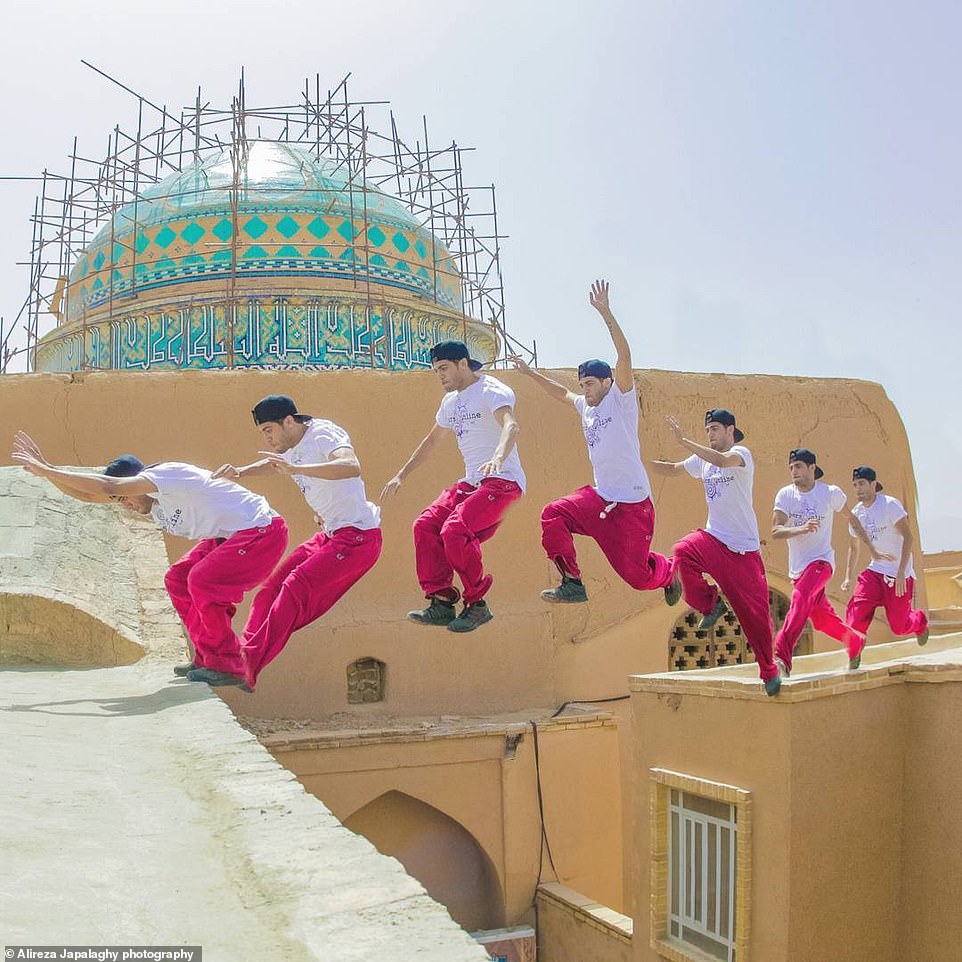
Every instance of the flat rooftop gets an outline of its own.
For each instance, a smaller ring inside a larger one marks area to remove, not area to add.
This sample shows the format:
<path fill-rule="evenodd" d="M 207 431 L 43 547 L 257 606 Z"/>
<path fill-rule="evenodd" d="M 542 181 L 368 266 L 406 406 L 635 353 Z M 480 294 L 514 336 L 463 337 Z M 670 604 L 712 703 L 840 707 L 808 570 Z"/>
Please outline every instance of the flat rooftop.
<path fill-rule="evenodd" d="M 909 681 L 934 683 L 962 681 L 962 632 L 931 637 L 926 646 L 920 647 L 914 639 L 866 647 L 863 652 L 860 669 L 847 671 L 847 654 L 841 646 L 834 652 L 826 652 L 794 658 L 792 677 L 783 680 L 780 694 L 771 698 L 764 693 L 755 663 L 729 667 L 628 676 L 631 692 L 659 692 L 792 703 Z"/>
<path fill-rule="evenodd" d="M 487 955 L 394 859 L 382 856 L 364 839 L 350 832 L 237 722 L 227 705 L 204 685 L 172 679 L 169 664 L 151 657 L 135 665 L 91 670 L 13 669 L 0 672 L 0 765 L 6 786 L 0 797 L 0 839 L 6 883 L 0 899 L 6 945 L 202 945 L 205 962 L 321 962 L 381 962 L 416 959 L 420 962 L 481 962 Z"/>

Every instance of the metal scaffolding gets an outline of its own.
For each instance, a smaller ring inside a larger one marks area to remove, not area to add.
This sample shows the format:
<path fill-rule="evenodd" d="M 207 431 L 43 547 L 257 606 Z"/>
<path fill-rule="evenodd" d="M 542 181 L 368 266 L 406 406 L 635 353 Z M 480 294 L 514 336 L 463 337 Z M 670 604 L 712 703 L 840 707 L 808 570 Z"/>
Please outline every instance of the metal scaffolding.
<path fill-rule="evenodd" d="M 393 196 L 407 206 L 424 228 L 448 250 L 459 277 L 465 316 L 491 324 L 500 336 L 502 365 L 509 354 L 518 353 L 533 357 L 533 351 L 514 339 L 506 328 L 496 199 L 494 186 L 466 186 L 461 157 L 469 149 L 454 142 L 439 148 L 430 142 L 426 117 L 422 117 L 419 134 L 412 142 L 401 137 L 394 112 L 387 101 L 354 101 L 349 94 L 349 75 L 333 88 L 322 92 L 320 75 L 306 81 L 297 104 L 249 107 L 243 70 L 229 107 L 214 107 L 198 87 L 194 104 L 176 111 L 160 106 L 84 60 L 86 66 L 133 97 L 137 120 L 132 132 L 115 125 L 101 160 L 81 154 L 75 137 L 68 172 L 45 171 L 36 179 L 40 184 L 33 211 L 28 294 L 12 323 L 0 321 L 0 373 L 35 368 L 37 342 L 57 328 L 58 318 L 66 317 L 70 290 L 65 279 L 88 244 L 121 207 L 133 205 L 134 233 L 110 240 L 124 247 L 136 262 L 137 252 L 129 246 L 136 233 L 137 206 L 145 190 L 215 152 L 230 151 L 234 181 L 230 193 L 234 218 L 232 270 L 227 285 L 227 298 L 233 298 L 236 279 L 237 203 L 243 189 L 244 164 L 251 142 L 265 140 L 307 148 L 318 161 L 331 162 L 347 183 L 353 220 L 363 226 L 353 246 L 367 264 L 367 206 L 372 190 Z M 128 288 L 115 294 L 111 272 L 108 315 L 122 314 L 137 296 L 136 271 Z M 355 286 L 370 290 L 370 274 L 354 272 Z M 443 269 L 434 255 L 434 286 Z"/>

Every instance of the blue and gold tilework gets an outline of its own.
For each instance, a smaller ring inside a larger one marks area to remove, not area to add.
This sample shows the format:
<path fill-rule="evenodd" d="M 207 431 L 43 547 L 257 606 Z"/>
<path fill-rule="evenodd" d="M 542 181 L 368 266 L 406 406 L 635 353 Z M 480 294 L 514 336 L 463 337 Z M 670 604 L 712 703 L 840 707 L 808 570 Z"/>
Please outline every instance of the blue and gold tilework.
<path fill-rule="evenodd" d="M 254 281 L 268 290 L 273 279 L 289 291 L 292 285 L 314 292 L 327 279 L 347 280 L 419 297 L 454 312 L 462 310 L 461 280 L 448 249 L 398 201 L 381 192 L 352 188 L 344 173 L 302 147 L 265 141 L 251 143 L 234 206 L 234 165 L 227 149 L 188 167 L 145 191 L 137 201 L 120 209 L 80 256 L 69 277 L 66 322 L 95 322 L 102 312 L 115 316 L 123 301 L 137 295 L 164 296 L 165 302 L 196 301 L 209 286 L 223 292 L 226 283 Z"/>

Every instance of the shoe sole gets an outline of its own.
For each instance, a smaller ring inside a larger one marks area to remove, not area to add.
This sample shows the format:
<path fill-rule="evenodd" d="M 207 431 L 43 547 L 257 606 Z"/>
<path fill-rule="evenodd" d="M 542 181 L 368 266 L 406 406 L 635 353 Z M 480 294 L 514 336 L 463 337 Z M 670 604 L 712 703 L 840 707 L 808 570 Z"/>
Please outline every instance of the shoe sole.
<path fill-rule="evenodd" d="M 425 620 L 415 616 L 414 613 L 409 612 L 406 617 L 414 623 L 431 627 L 447 627 L 456 618 L 452 618 L 448 621 L 441 621 Z"/>
<path fill-rule="evenodd" d="M 791 675 L 792 668 L 787 665 L 784 661 L 779 658 L 775 658 L 774 660 L 780 671 L 788 679 Z"/>
<path fill-rule="evenodd" d="M 581 598 L 563 598 L 542 593 L 541 596 L 541 600 L 551 604 L 571 604 L 586 603 L 588 599 L 587 597 Z"/>
<path fill-rule="evenodd" d="M 927 633 L 925 636 L 917 636 L 916 640 L 919 647 L 925 646 L 928 643 L 929 637 Z"/>
<path fill-rule="evenodd" d="M 488 617 L 480 621 L 472 623 L 469 627 L 455 627 L 453 622 L 447 626 L 449 631 L 456 633 L 468 633 L 475 630 L 485 624 L 493 620 L 493 615 L 489 615 Z"/>
<path fill-rule="evenodd" d="M 186 677 L 189 672 L 198 666 L 193 665 L 187 666 L 177 665 L 173 667 L 173 674 L 177 677 Z"/>
<path fill-rule="evenodd" d="M 664 589 L 664 593 L 666 604 L 671 607 L 675 606 L 681 599 L 683 594 L 683 590 L 680 584 L 673 583 Z"/>

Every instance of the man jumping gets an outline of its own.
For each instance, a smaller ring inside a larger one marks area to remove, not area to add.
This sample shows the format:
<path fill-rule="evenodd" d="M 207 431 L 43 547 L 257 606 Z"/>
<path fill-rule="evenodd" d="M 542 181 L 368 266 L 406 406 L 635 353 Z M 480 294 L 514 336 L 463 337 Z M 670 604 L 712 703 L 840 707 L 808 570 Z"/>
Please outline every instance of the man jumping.
<path fill-rule="evenodd" d="M 806 622 L 810 617 L 814 628 L 846 646 L 851 670 L 859 668 L 866 635 L 846 625 L 827 599 L 825 588 L 834 573 L 835 555 L 832 545 L 832 531 L 835 512 L 842 512 L 847 516 L 851 528 L 868 546 L 873 558 L 879 557 L 858 519 L 846 505 L 846 497 L 841 488 L 821 481 L 823 473 L 813 452 L 803 447 L 789 452 L 788 464 L 793 483 L 780 489 L 775 498 L 772 525 L 772 538 L 788 540 L 789 572 L 793 587 L 789 609 L 775 642 L 775 659 L 784 674 L 790 676 L 794 650 Z"/>
<path fill-rule="evenodd" d="M 272 573 L 254 599 L 243 637 L 247 685 L 253 690 L 261 671 L 282 651 L 293 633 L 324 615 L 377 562 L 382 546 L 379 508 L 367 500 L 359 463 L 348 434 L 334 422 L 298 413 L 294 401 L 286 395 L 270 395 L 259 402 L 252 410 L 253 419 L 270 451 L 263 459 L 241 467 L 225 464 L 213 475 L 238 478 L 278 472 L 293 478 L 323 529 L 295 550 Z"/>
<path fill-rule="evenodd" d="M 593 282 L 588 301 L 600 314 L 609 331 L 617 356 L 615 369 L 597 358 L 578 365 L 578 378 L 583 394 L 577 394 L 533 369 L 520 358 L 512 358 L 516 366 L 556 400 L 571 402 L 580 416 L 596 483 L 547 505 L 542 512 L 542 547 L 561 575 L 561 585 L 541 592 L 541 597 L 548 602 L 576 603 L 588 601 L 577 560 L 573 534 L 593 537 L 618 575 L 635 590 L 664 589 L 666 600 L 672 606 L 681 598 L 681 583 L 674 577 L 672 560 L 650 550 L 655 517 L 649 480 L 642 461 L 638 434 L 639 406 L 634 387 L 630 347 L 610 308 L 608 282 L 601 280 Z"/>
<path fill-rule="evenodd" d="M 694 531 L 674 546 L 674 556 L 686 603 L 702 615 L 700 629 L 711 628 L 727 609 L 718 589 L 729 601 L 755 657 L 768 696 L 777 695 L 781 682 L 773 657 L 773 630 L 764 565 L 761 559 L 757 520 L 752 503 L 754 463 L 750 451 L 740 443 L 744 438 L 732 413 L 724 409 L 711 409 L 704 415 L 708 447 L 685 438 L 679 421 L 672 416 L 666 419 L 677 442 L 692 453 L 682 462 L 653 461 L 653 469 L 660 474 L 675 475 L 685 472 L 703 481 L 708 509 L 708 520 L 705 528 Z M 710 586 L 704 579 L 706 573 L 718 586 Z"/>
<path fill-rule="evenodd" d="M 895 498 L 884 495 L 875 470 L 867 465 L 853 469 L 853 488 L 858 502 L 853 511 L 875 550 L 869 566 L 860 573 L 846 611 L 846 623 L 856 631 L 867 632 L 876 609 L 883 606 L 891 630 L 896 635 L 915 635 L 919 645 L 924 646 L 930 637 L 926 612 L 911 608 L 915 581 L 912 556 L 913 538 L 904 506 Z M 851 529 L 845 578 L 841 590 L 848 590 L 858 560 L 859 542 L 855 531 Z"/>
<path fill-rule="evenodd" d="M 410 472 L 424 461 L 448 430 L 453 431 L 464 460 L 465 475 L 457 484 L 445 490 L 413 523 L 418 580 L 430 605 L 425 609 L 408 612 L 408 617 L 419 624 L 443 626 L 454 632 L 470 632 L 494 617 L 484 599 L 493 581 L 484 571 L 480 544 L 494 535 L 507 508 L 524 494 L 525 479 L 515 443 L 520 428 L 514 415 L 515 393 L 496 378 L 478 373 L 483 364 L 471 358 L 465 343 L 445 340 L 430 350 L 432 365 L 446 393 L 438 410 L 434 425 L 396 475 L 383 487 L 382 500 L 394 495 Z M 454 608 L 461 593 L 452 585 L 455 572 L 462 581 L 464 608 L 459 616 Z"/>
<path fill-rule="evenodd" d="M 18 431 L 12 457 L 34 475 L 46 478 L 65 494 L 85 502 L 114 502 L 135 513 L 150 516 L 165 532 L 198 541 L 194 548 L 169 568 L 164 583 L 173 604 L 183 622 L 195 650 L 192 664 L 181 669 L 190 681 L 205 682 L 213 686 L 245 685 L 245 665 L 239 642 L 230 622 L 244 594 L 264 581 L 284 553 L 287 543 L 287 526 L 263 497 L 223 478 L 216 480 L 208 470 L 180 462 L 165 462 L 146 466 L 134 455 L 123 455 L 111 461 L 102 475 L 91 471 L 77 472 L 49 464 L 30 437 Z"/>

